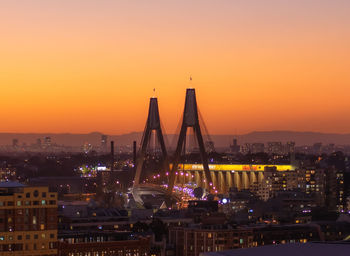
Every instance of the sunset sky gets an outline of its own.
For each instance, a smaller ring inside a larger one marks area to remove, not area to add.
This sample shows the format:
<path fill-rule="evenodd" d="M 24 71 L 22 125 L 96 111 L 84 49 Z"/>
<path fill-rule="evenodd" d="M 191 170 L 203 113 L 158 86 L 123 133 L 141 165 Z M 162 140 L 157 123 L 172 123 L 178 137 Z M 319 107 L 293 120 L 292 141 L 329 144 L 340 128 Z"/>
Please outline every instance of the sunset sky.
<path fill-rule="evenodd" d="M 0 132 L 60 132 L 83 133 L 98 131 L 109 134 L 119 134 L 143 130 L 147 114 L 149 97 L 153 96 L 153 88 L 156 88 L 162 122 L 168 134 L 175 131 L 183 110 L 186 87 L 196 87 L 198 105 L 211 134 L 240 134 L 253 131 L 284 130 L 350 133 L 350 0 L 344 0 L 264 0 L 168 0 L 109 0 L 69 0 L 15 1 L 0 1 L 0 92 L 1 121 Z M 193 80 L 191 85 L 188 79 L 192 74 Z"/>

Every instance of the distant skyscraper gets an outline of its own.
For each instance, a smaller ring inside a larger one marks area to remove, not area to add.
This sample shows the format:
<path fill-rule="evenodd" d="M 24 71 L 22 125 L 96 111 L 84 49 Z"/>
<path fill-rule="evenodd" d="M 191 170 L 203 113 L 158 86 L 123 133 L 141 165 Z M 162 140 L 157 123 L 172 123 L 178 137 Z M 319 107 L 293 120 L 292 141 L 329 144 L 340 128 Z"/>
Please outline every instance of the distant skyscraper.
<path fill-rule="evenodd" d="M 41 148 L 42 144 L 41 143 L 41 139 L 39 138 L 38 137 L 37 142 L 36 144 L 38 148 Z"/>
<path fill-rule="evenodd" d="M 14 139 L 13 138 L 12 143 L 13 148 L 18 148 L 18 139 Z"/>
<path fill-rule="evenodd" d="M 107 142 L 108 136 L 106 135 L 101 135 L 101 150 L 102 152 L 106 152 L 107 150 Z"/>
<path fill-rule="evenodd" d="M 237 143 L 237 139 L 233 139 L 233 145 L 230 145 L 230 149 L 232 153 L 237 153 L 239 152 L 241 148 L 240 147 Z"/>
<path fill-rule="evenodd" d="M 48 136 L 44 138 L 44 147 L 47 148 L 51 147 L 51 137 Z"/>

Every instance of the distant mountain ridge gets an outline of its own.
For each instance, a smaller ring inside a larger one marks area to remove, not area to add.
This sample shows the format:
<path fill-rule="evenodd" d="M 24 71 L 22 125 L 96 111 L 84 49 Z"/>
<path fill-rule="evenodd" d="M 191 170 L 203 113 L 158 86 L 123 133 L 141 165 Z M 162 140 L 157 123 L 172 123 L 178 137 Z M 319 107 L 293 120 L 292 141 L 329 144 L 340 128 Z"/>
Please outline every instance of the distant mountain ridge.
<path fill-rule="evenodd" d="M 210 137 L 214 142 L 216 147 L 228 147 L 232 142 L 235 137 L 239 144 L 259 142 L 263 143 L 275 141 L 280 141 L 284 143 L 288 141 L 294 141 L 298 145 L 311 145 L 318 142 L 325 144 L 333 143 L 339 145 L 350 145 L 350 134 L 325 133 L 313 132 L 280 131 L 279 131 L 255 131 L 250 133 L 239 135 L 211 135 Z M 25 142 L 28 145 L 36 143 L 37 139 L 40 138 L 43 142 L 43 138 L 47 136 L 51 137 L 52 143 L 69 146 L 80 146 L 85 143 L 89 143 L 95 146 L 99 146 L 101 142 L 101 137 L 102 133 L 98 132 L 94 132 L 86 134 L 56 133 L 0 133 L 0 145 L 11 145 L 13 139 L 18 139 L 20 145 Z M 120 145 L 124 146 L 131 145 L 135 139 L 139 144 L 142 137 L 142 132 L 132 132 L 127 134 L 117 135 L 108 135 L 108 140 L 114 140 L 116 145 Z M 174 142 L 175 135 L 170 134 L 166 135 L 168 143 Z"/>

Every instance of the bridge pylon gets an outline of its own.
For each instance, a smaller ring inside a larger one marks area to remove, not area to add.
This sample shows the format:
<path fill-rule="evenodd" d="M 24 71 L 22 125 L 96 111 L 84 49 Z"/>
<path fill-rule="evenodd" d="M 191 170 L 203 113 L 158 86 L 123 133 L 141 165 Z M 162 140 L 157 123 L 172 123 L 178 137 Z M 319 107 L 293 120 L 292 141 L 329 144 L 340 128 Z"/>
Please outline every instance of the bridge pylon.
<path fill-rule="evenodd" d="M 160 145 L 161 150 L 164 162 L 165 173 L 169 171 L 169 165 L 168 156 L 161 127 L 160 117 L 159 114 L 158 101 L 156 97 L 150 98 L 148 116 L 145 128 L 141 142 L 141 146 L 137 155 L 136 162 L 136 170 L 133 187 L 133 191 L 136 191 L 140 184 L 141 174 L 143 167 L 148 147 L 151 141 L 151 136 L 153 131 L 155 131 L 157 139 Z M 138 193 L 133 193 L 135 201 L 142 204 L 142 199 L 136 194 Z"/>
<path fill-rule="evenodd" d="M 186 90 L 185 108 L 184 106 L 183 118 L 181 128 L 177 145 L 174 155 L 172 167 L 170 174 L 168 188 L 168 194 L 171 194 L 173 190 L 177 171 L 181 156 L 181 153 L 185 147 L 187 130 L 188 128 L 192 128 L 194 132 L 195 137 L 197 138 L 197 142 L 199 147 L 200 155 L 203 166 L 205 179 L 205 183 L 208 183 L 209 191 L 213 189 L 213 182 L 210 173 L 208 163 L 208 156 L 206 152 L 202 134 L 200 125 L 196 98 L 195 89 L 190 88 Z"/>

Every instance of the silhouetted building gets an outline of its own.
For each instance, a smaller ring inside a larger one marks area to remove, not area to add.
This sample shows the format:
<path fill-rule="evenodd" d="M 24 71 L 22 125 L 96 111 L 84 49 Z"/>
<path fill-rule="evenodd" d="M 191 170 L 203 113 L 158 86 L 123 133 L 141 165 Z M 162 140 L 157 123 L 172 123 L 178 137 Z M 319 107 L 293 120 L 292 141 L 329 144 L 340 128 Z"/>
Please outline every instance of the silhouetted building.
<path fill-rule="evenodd" d="M 241 148 L 237 143 L 237 139 L 233 139 L 233 143 L 234 144 L 230 145 L 230 149 L 231 153 L 239 153 Z"/>
<path fill-rule="evenodd" d="M 107 150 L 107 137 L 108 139 L 107 135 L 101 135 L 101 150 L 102 152 L 106 152 Z"/>

